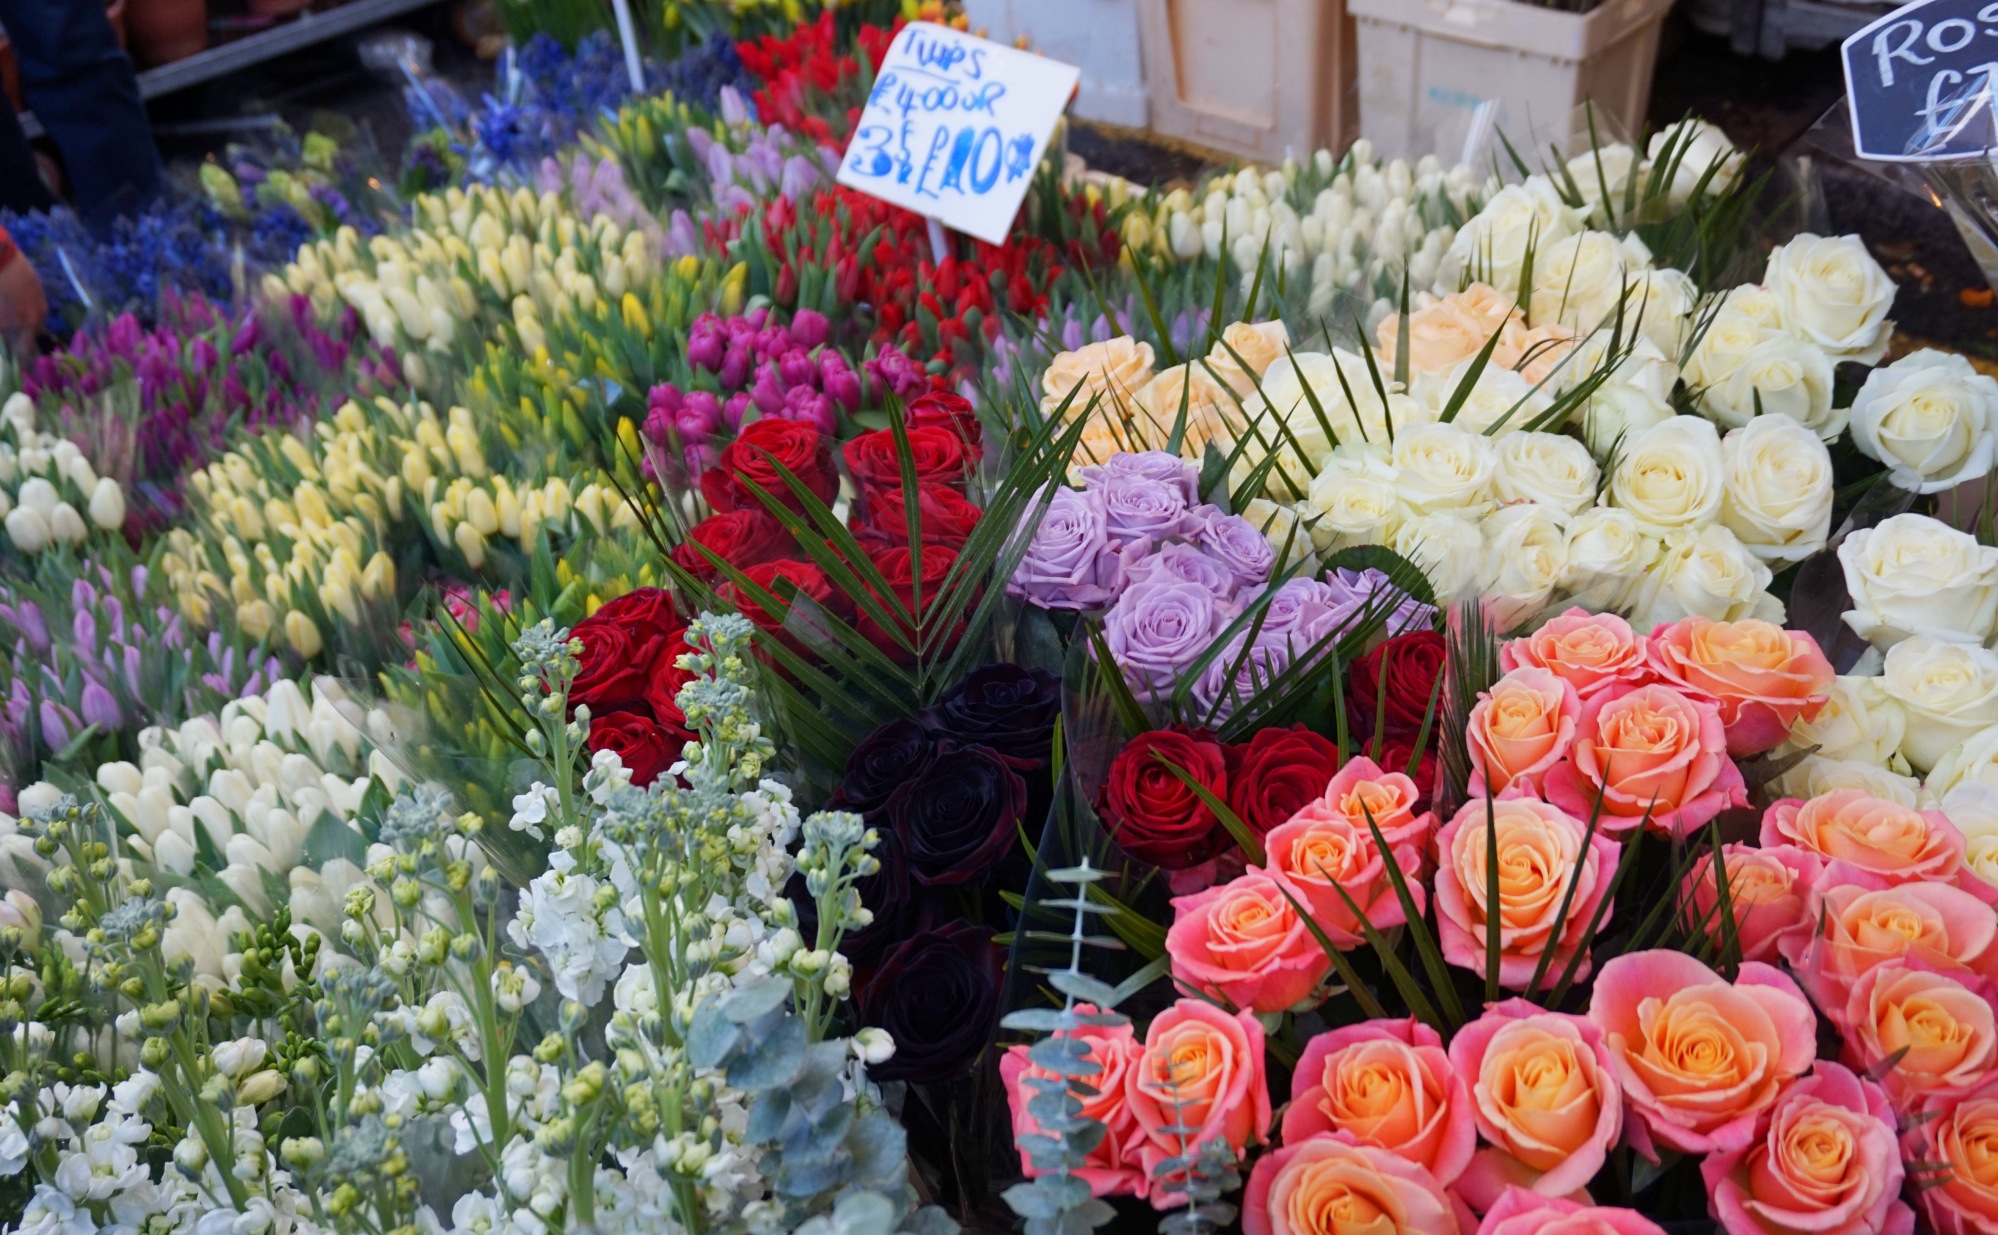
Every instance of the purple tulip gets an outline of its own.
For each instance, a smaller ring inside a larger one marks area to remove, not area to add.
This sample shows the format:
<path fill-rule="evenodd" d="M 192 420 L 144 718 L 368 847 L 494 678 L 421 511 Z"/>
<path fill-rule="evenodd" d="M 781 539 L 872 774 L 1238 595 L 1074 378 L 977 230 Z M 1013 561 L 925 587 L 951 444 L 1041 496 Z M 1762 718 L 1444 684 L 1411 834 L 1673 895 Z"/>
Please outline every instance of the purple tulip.
<path fill-rule="evenodd" d="M 739 390 L 748 379 L 754 360 L 750 350 L 739 342 L 732 342 L 717 373 L 719 381 L 724 389 Z"/>
<path fill-rule="evenodd" d="M 757 372 L 750 393 L 752 399 L 760 410 L 767 414 L 775 415 L 785 407 L 785 389 L 774 364 L 766 362 Z"/>
<path fill-rule="evenodd" d="M 85 724 L 95 724 L 108 731 L 121 727 L 122 713 L 114 696 L 102 685 L 94 681 L 87 681 L 82 689 L 80 702 L 82 717 Z"/>
<path fill-rule="evenodd" d="M 811 388 L 816 386 L 819 373 L 818 368 L 807 351 L 793 347 L 779 356 L 776 362 L 779 375 L 786 388 L 797 387 Z"/>
<path fill-rule="evenodd" d="M 684 397 L 678 387 L 672 383 L 661 383 L 652 387 L 648 393 L 648 405 L 650 409 L 662 410 L 670 415 L 678 412 L 684 402 Z"/>
<path fill-rule="evenodd" d="M 831 325 L 826 317 L 814 310 L 807 308 L 798 311 L 793 317 L 790 327 L 790 334 L 795 345 L 808 351 L 818 347 L 827 341 Z"/>
<path fill-rule="evenodd" d="M 696 390 L 687 393 L 676 421 L 685 435 L 706 437 L 713 434 L 720 426 L 722 418 L 720 399 L 711 392 Z"/>
<path fill-rule="evenodd" d="M 723 423 L 732 435 L 739 435 L 748 413 L 753 406 L 749 394 L 739 391 L 730 396 L 723 404 L 722 417 Z"/>

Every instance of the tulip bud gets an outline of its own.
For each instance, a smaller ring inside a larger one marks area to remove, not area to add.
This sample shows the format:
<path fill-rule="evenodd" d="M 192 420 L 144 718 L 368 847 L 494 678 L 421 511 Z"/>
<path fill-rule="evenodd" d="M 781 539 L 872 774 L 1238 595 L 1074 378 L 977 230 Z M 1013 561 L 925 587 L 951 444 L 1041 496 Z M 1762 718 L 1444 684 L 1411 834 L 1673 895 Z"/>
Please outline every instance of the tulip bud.
<path fill-rule="evenodd" d="M 316 658 L 323 649 L 322 637 L 316 625 L 310 617 L 301 611 L 294 609 L 286 614 L 282 625 L 288 643 L 299 655 L 308 660 Z"/>
<path fill-rule="evenodd" d="M 31 506 L 18 506 L 5 516 L 4 525 L 11 541 L 21 553 L 31 555 L 40 553 L 48 547 L 53 536 L 46 515 Z"/>

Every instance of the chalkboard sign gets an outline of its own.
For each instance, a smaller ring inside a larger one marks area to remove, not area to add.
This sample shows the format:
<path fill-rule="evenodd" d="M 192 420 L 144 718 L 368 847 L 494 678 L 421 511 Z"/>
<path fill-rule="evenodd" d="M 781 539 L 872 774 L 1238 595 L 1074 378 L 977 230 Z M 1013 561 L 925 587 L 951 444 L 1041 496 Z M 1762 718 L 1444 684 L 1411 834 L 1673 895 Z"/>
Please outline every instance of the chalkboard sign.
<path fill-rule="evenodd" d="M 1003 243 L 1055 125 L 1080 77 L 1077 68 L 934 24 L 910 23 L 896 36 L 884 60 L 837 176 L 838 182 L 919 213 L 994 244 Z"/>
<path fill-rule="evenodd" d="M 1994 120 L 1993 83 L 1998 74 L 1998 0 L 1917 0 L 1867 25 L 1844 41 L 1842 51 L 1856 150 L 1862 158 L 1890 161 L 1930 161 L 1977 157 L 1998 148 L 1998 120 Z"/>

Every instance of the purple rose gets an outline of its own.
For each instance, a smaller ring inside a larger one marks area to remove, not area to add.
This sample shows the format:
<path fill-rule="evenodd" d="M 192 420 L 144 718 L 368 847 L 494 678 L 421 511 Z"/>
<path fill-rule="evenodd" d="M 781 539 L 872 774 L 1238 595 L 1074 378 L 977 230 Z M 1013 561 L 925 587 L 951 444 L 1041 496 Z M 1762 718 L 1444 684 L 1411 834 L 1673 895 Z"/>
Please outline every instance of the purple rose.
<path fill-rule="evenodd" d="M 1266 537 L 1248 520 L 1240 516 L 1223 513 L 1217 506 L 1201 506 L 1194 510 L 1189 529 L 1196 544 L 1210 556 L 1227 567 L 1240 587 L 1258 587 L 1268 582 L 1275 563 L 1275 552 Z"/>
<path fill-rule="evenodd" d="M 1190 506 L 1196 501 L 1199 470 L 1197 463 L 1164 451 L 1118 452 L 1102 463 L 1078 469 L 1085 487 L 1093 489 L 1116 478 L 1141 478 L 1172 486 L 1180 495 L 1182 504 Z"/>
<path fill-rule="evenodd" d="M 1208 590 L 1194 583 L 1161 579 L 1128 587 L 1104 619 L 1106 645 L 1139 698 L 1156 698 L 1171 694 L 1181 670 L 1192 663 L 1213 641 L 1230 619 L 1227 610 Z"/>
<path fill-rule="evenodd" d="M 1106 529 L 1111 542 L 1121 544 L 1142 538 L 1157 542 L 1179 534 L 1186 523 L 1189 511 L 1181 492 L 1172 484 L 1141 476 L 1115 476 L 1089 487 L 1089 491 L 1102 495 L 1106 515 Z"/>
<path fill-rule="evenodd" d="M 1194 545 L 1182 542 L 1170 542 L 1156 551 L 1133 560 L 1129 552 L 1125 554 L 1125 586 L 1161 579 L 1191 582 L 1206 588 L 1220 600 L 1233 600 L 1238 592 L 1238 582 L 1233 572 L 1226 563 L 1208 555 Z"/>
<path fill-rule="evenodd" d="M 1389 636 L 1433 628 L 1436 614 L 1433 607 L 1421 602 L 1395 586 L 1385 574 L 1375 567 L 1361 571 L 1341 569 L 1333 571 L 1326 581 L 1335 607 L 1354 615 L 1363 611 L 1384 616 L 1382 635 Z"/>
<path fill-rule="evenodd" d="M 1206 668 L 1194 685 L 1192 695 L 1202 724 L 1218 724 L 1230 718 L 1239 708 L 1265 689 L 1292 664 L 1294 649 L 1288 636 L 1280 635 L 1272 642 L 1266 628 L 1252 645 L 1248 644 L 1246 632 L 1238 635 Z"/>
<path fill-rule="evenodd" d="M 1063 488 L 1056 491 L 1008 585 L 1008 593 L 1040 607 L 1052 609 L 1087 609 L 1100 607 L 1114 601 L 1121 590 L 1123 569 L 1120 559 L 1108 546 L 1101 495 Z"/>

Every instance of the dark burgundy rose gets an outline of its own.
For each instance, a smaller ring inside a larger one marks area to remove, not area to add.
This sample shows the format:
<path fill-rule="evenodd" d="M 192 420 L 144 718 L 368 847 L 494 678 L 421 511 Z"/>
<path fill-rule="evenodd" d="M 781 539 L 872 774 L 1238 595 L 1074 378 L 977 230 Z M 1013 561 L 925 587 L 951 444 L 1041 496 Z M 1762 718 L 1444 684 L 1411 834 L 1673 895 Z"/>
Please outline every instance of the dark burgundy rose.
<path fill-rule="evenodd" d="M 806 422 L 766 417 L 746 426 L 739 437 L 724 448 L 716 464 L 701 476 L 701 491 L 715 510 L 764 509 L 762 501 L 746 486 L 754 484 L 783 504 L 796 508 L 799 504 L 790 487 L 780 477 L 777 464 L 783 466 L 823 502 L 830 506 L 838 490 L 838 478 L 827 441 L 817 428 Z"/>
<path fill-rule="evenodd" d="M 689 530 L 687 541 L 675 547 L 672 553 L 673 560 L 698 579 L 712 583 L 722 574 L 710 558 L 695 545 L 703 546 L 732 566 L 742 569 L 793 556 L 796 544 L 780 522 L 766 510 L 759 508 L 721 512 L 701 521 Z"/>
<path fill-rule="evenodd" d="M 679 759 L 685 738 L 676 736 L 642 708 L 592 713 L 588 746 L 591 751 L 608 750 L 616 752 L 631 775 L 634 785 L 647 786 Z"/>
<path fill-rule="evenodd" d="M 1228 801 L 1227 759 L 1223 747 L 1208 732 L 1176 728 L 1146 732 L 1132 739 L 1113 761 L 1097 807 L 1103 824 L 1117 844 L 1134 857 L 1172 871 L 1199 865 L 1233 844 L 1216 817 L 1187 784 L 1156 756 L 1160 756 L 1185 772 L 1220 801 Z"/>
<path fill-rule="evenodd" d="M 744 571 L 744 576 L 776 599 L 776 612 L 767 611 L 754 595 L 731 582 L 722 584 L 716 592 L 719 598 L 757 626 L 802 654 L 808 651 L 806 643 L 787 627 L 786 616 L 796 612 L 804 601 L 805 612 L 797 616 L 810 621 L 810 603 L 843 620 L 850 620 L 852 612 L 851 600 L 838 591 L 815 564 L 786 559 L 757 565 Z"/>
<path fill-rule="evenodd" d="M 1320 798 L 1341 764 L 1335 743 L 1299 724 L 1291 727 L 1259 730 L 1248 743 L 1231 748 L 1229 808 L 1259 836 L 1284 823 L 1303 806 Z"/>
<path fill-rule="evenodd" d="M 1048 671 L 1003 663 L 976 668 L 948 689 L 924 715 L 928 725 L 962 742 L 987 745 L 1009 759 L 1042 766 L 1051 759 L 1053 727 L 1061 712 L 1061 681 Z"/>
<path fill-rule="evenodd" d="M 1446 653 L 1443 635 L 1433 631 L 1418 631 L 1393 636 L 1349 666 L 1348 697 L 1354 715 L 1370 727 L 1380 703 L 1380 691 L 1385 680 L 1385 717 L 1389 733 L 1414 734 L 1421 726 L 1435 685 L 1444 668 Z"/>
<path fill-rule="evenodd" d="M 945 428 L 909 428 L 907 435 L 916 478 L 919 484 L 937 484 L 962 492 L 966 483 L 967 455 L 965 445 L 955 432 Z M 848 470 L 857 486 L 862 489 L 901 488 L 903 481 L 894 435 L 890 429 L 861 434 L 842 448 Z"/>
<path fill-rule="evenodd" d="M 933 391 L 911 401 L 906 408 L 906 423 L 911 429 L 936 427 L 948 429 L 964 442 L 974 457 L 981 453 L 982 429 L 975 411 L 969 401 L 959 395 L 946 391 Z"/>
<path fill-rule="evenodd" d="M 889 953 L 858 993 L 857 1008 L 860 1023 L 885 1029 L 897 1044 L 893 1058 L 868 1070 L 877 1081 L 940 1082 L 965 1076 L 990 1040 L 998 1007 L 1002 958 L 993 941 L 994 931 L 959 920 L 908 938 Z"/>
<path fill-rule="evenodd" d="M 662 651 L 677 639 L 684 625 L 676 613 L 669 594 L 658 588 L 639 588 L 600 607 L 596 613 L 577 623 L 570 633 L 582 643 L 579 671 L 568 696 L 570 706 L 587 705 L 593 713 L 637 704 L 644 698 Z"/>
<path fill-rule="evenodd" d="M 874 555 L 871 560 L 895 599 L 906 612 L 921 618 L 929 613 L 940 598 L 945 580 L 957 559 L 957 552 L 941 545 L 925 544 L 921 551 L 922 589 L 920 608 L 917 604 L 914 554 L 906 547 L 886 549 Z M 905 648 L 864 610 L 856 606 L 856 630 L 897 663 L 912 664 L 918 659 L 914 651 Z M 925 621 L 920 633 L 913 624 L 899 622 L 904 637 L 915 646 L 919 633 L 931 639 L 930 656 L 948 655 L 961 635 L 966 621 L 961 613 L 953 631 L 943 636 L 939 644 Z M 881 606 L 894 616 L 894 605 L 883 599 Z"/>
<path fill-rule="evenodd" d="M 926 729 L 914 720 L 902 719 L 883 723 L 857 745 L 848 757 L 840 790 L 843 808 L 867 815 L 884 807 L 897 790 L 919 777 L 936 755 L 935 743 Z"/>
<path fill-rule="evenodd" d="M 953 549 L 961 549 L 982 516 L 982 510 L 954 490 L 933 484 L 921 484 L 918 490 L 918 524 L 923 544 L 940 544 Z M 902 488 L 898 484 L 864 493 L 859 520 L 863 543 L 871 541 L 883 548 L 906 547 L 910 539 L 908 517 Z"/>
<path fill-rule="evenodd" d="M 900 788 L 889 801 L 886 815 L 906 854 L 912 876 L 921 884 L 939 886 L 965 884 L 981 877 L 1016 845 L 1027 802 L 1027 786 L 1019 774 L 992 748 L 946 741 L 938 743 L 936 757 L 921 774 Z"/>
<path fill-rule="evenodd" d="M 684 637 L 687 632 L 683 629 L 673 633 L 672 640 L 662 648 L 653 666 L 643 701 L 654 717 L 683 743 L 694 736 L 686 725 L 684 714 L 677 701 L 678 692 L 694 677 L 694 673 L 679 666 L 679 658 L 693 650 Z"/>

